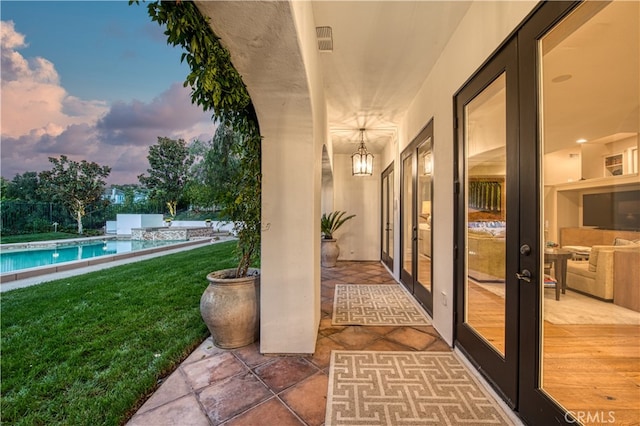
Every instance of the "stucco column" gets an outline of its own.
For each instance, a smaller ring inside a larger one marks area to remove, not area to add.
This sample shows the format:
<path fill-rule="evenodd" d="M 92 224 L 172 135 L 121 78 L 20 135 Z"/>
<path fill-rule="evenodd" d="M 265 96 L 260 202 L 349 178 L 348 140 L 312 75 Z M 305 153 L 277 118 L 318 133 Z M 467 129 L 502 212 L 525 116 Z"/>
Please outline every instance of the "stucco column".
<path fill-rule="evenodd" d="M 274 354 L 313 353 L 320 319 L 320 217 L 322 145 L 326 127 L 325 109 L 321 84 L 315 70 L 315 33 L 310 6 L 306 4 L 294 5 L 288 2 L 255 1 L 247 2 L 227 1 L 201 2 L 196 3 L 202 13 L 211 18 L 212 28 L 230 52 L 233 64 L 242 76 L 250 94 L 258 116 L 262 137 L 262 224 L 261 269 L 261 352 Z"/>

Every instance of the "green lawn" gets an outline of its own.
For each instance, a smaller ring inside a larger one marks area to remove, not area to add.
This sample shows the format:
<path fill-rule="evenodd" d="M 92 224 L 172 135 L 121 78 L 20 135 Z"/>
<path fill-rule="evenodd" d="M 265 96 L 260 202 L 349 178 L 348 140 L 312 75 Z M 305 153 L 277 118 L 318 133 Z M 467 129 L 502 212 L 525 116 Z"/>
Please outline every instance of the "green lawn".
<path fill-rule="evenodd" d="M 0 243 L 4 244 L 17 243 L 29 242 L 42 241 L 64 239 L 79 238 L 83 237 L 76 233 L 54 232 L 47 233 L 27 234 L 20 235 L 16 235 L 2 236 L 0 239 Z"/>
<path fill-rule="evenodd" d="M 1 338 L 1 415 L 3 424 L 22 425 L 117 425 L 123 423 L 155 388 L 158 380 L 173 370 L 209 334 L 199 313 L 199 300 L 207 284 L 205 277 L 211 271 L 236 266 L 233 254 L 236 243 L 232 241 L 204 247 L 8 292 L 2 294 Z"/>

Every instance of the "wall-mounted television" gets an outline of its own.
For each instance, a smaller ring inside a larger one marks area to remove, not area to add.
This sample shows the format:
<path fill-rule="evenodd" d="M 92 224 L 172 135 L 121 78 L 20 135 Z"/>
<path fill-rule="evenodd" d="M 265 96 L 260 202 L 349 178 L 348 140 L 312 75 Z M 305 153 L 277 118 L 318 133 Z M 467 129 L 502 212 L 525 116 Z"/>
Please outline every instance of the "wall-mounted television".
<path fill-rule="evenodd" d="M 583 195 L 583 226 L 594 226 L 601 229 L 626 230 L 640 230 L 640 190 L 631 191 L 612 192 Z"/>

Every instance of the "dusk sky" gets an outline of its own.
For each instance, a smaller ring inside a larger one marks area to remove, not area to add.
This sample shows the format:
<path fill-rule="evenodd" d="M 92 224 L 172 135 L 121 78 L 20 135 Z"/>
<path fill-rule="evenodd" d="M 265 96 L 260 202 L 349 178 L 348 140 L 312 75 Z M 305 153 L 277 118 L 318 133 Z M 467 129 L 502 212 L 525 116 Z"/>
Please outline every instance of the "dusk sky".
<path fill-rule="evenodd" d="M 128 1 L 4 1 L 0 1 L 1 32 L 1 175 L 10 181 L 18 173 L 52 169 L 47 157 L 58 157 L 63 154 L 76 161 L 85 160 L 112 167 L 108 183 L 138 183 L 137 176 L 147 170 L 148 147 L 156 143 L 158 137 L 210 140 L 215 130 L 210 114 L 191 104 L 189 88 L 184 88 L 182 84 L 189 70 L 186 63 L 180 63 L 181 49 L 167 45 L 164 30 L 148 16 L 146 2 L 129 6 Z"/>

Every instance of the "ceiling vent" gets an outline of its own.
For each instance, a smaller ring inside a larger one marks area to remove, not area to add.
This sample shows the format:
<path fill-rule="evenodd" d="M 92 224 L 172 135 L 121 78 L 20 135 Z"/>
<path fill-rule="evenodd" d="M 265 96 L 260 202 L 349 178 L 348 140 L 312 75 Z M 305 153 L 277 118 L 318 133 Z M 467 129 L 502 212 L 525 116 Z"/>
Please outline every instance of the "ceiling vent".
<path fill-rule="evenodd" d="M 318 43 L 318 47 L 320 52 L 332 52 L 333 50 L 332 28 L 328 26 L 322 26 L 320 27 L 316 27 L 316 31 Z"/>

